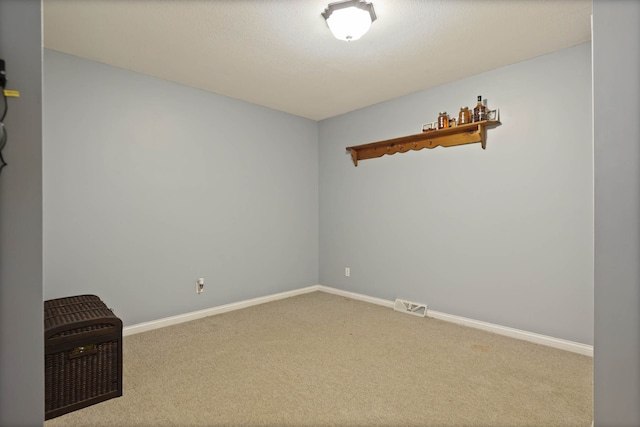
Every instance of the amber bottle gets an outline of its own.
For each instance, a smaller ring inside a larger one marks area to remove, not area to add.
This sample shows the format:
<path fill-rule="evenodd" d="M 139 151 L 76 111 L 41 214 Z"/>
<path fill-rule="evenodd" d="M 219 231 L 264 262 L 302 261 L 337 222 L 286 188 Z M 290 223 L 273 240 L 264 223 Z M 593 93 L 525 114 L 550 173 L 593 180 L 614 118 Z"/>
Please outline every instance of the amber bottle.
<path fill-rule="evenodd" d="M 441 112 L 439 113 L 438 122 L 438 129 L 442 129 L 450 127 L 449 126 L 449 117 L 447 113 L 445 112 Z"/>
<path fill-rule="evenodd" d="M 482 97 L 479 95 L 477 98 L 478 101 L 476 106 L 473 111 L 473 121 L 476 122 L 482 121 L 486 120 L 486 116 L 487 110 L 485 106 L 482 101 Z"/>
<path fill-rule="evenodd" d="M 458 118 L 458 125 L 461 125 L 471 123 L 471 113 L 468 107 L 466 105 L 465 107 L 461 107 Z"/>

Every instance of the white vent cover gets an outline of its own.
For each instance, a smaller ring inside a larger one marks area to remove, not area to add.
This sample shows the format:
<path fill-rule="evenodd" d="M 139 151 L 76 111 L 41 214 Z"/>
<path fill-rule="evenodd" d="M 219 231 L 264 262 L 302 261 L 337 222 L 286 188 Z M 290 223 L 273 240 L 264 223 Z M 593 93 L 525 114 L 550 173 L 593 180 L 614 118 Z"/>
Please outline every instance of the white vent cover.
<path fill-rule="evenodd" d="M 427 305 L 419 303 L 412 302 L 399 299 L 395 299 L 394 310 L 397 311 L 422 317 L 425 317 L 427 312 Z"/>

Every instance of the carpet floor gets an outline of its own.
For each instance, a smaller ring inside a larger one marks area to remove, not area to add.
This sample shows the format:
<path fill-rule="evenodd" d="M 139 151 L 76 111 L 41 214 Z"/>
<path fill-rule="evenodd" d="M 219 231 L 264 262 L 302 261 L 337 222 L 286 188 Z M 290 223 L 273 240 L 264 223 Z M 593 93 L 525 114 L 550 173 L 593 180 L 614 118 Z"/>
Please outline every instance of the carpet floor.
<path fill-rule="evenodd" d="M 592 358 L 442 321 L 399 313 L 391 309 L 322 292 L 315 292 L 134 335 L 124 337 L 124 395 L 45 422 L 45 427 L 102 426 L 583 426 L 590 426 L 592 421 L 593 371 Z"/>

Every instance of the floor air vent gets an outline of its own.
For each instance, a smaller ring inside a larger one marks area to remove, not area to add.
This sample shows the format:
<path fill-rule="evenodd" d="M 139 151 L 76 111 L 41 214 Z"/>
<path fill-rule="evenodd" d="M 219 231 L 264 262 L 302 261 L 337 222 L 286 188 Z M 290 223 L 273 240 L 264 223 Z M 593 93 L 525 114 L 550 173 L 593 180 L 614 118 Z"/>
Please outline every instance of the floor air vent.
<path fill-rule="evenodd" d="M 397 311 L 422 317 L 426 316 L 427 309 L 427 305 L 418 303 L 411 302 L 399 299 L 395 299 L 394 310 Z"/>

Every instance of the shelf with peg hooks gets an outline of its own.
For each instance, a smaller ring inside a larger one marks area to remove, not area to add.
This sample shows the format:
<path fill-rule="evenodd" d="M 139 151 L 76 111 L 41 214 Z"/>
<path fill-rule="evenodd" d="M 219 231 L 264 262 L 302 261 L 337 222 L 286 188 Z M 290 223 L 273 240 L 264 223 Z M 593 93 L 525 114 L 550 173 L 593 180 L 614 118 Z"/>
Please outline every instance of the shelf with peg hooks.
<path fill-rule="evenodd" d="M 403 153 L 412 150 L 416 151 L 424 148 L 447 147 L 481 142 L 482 149 L 486 149 L 486 129 L 492 127 L 500 125 L 500 121 L 496 120 L 491 120 L 471 123 L 443 129 L 428 131 L 417 134 L 361 145 L 348 147 L 346 148 L 350 153 L 355 166 L 359 165 L 357 161 L 380 157 L 386 154 L 391 155 L 397 153 Z"/>

